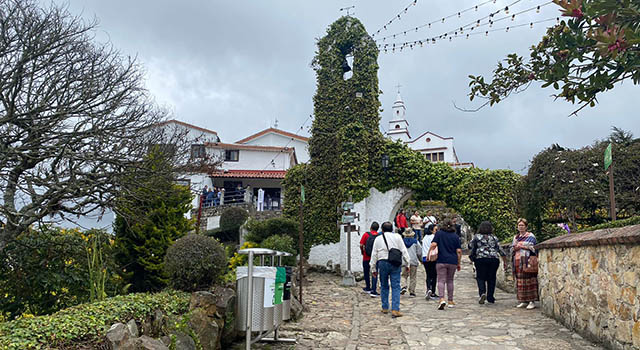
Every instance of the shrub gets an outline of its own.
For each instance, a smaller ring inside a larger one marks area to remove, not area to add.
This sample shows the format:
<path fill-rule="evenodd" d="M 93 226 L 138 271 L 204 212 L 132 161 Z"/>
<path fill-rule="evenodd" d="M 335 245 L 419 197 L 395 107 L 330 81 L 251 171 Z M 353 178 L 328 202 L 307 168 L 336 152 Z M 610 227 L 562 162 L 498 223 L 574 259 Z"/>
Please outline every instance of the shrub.
<path fill-rule="evenodd" d="M 132 318 L 141 321 L 153 315 L 156 310 L 160 310 L 169 315 L 176 315 L 186 313 L 188 309 L 190 294 L 176 291 L 165 291 L 157 294 L 139 293 L 113 297 L 99 302 L 83 304 L 65 309 L 51 315 L 25 318 L 0 324 L 0 349 L 5 350 L 75 348 L 97 348 L 103 343 L 106 332 L 113 323 L 120 322 L 126 322 Z M 78 346 L 81 344 L 90 343 L 86 346 Z"/>
<path fill-rule="evenodd" d="M 76 229 L 64 229 L 53 227 L 41 227 L 39 230 L 31 229 L 23 233 L 14 241 L 8 244 L 0 254 L 0 313 L 7 319 L 13 319 L 25 313 L 40 315 L 52 313 L 61 309 L 89 301 L 90 282 L 87 257 L 87 240 L 94 237 L 101 237 L 102 259 L 100 269 L 103 273 L 101 283 L 102 291 L 112 296 L 119 289 L 112 249 L 112 242 L 109 234 L 98 230 L 91 230 L 83 233 Z"/>
<path fill-rule="evenodd" d="M 249 232 L 245 239 L 249 241 L 260 243 L 270 236 L 277 235 L 286 235 L 296 240 L 298 236 L 299 223 L 289 218 L 277 217 L 279 218 L 273 218 L 261 221 L 254 220 L 250 220 L 247 226 Z"/>
<path fill-rule="evenodd" d="M 579 232 L 583 232 L 590 231 L 607 228 L 615 228 L 627 226 L 640 224 L 640 216 L 636 216 L 626 219 L 607 222 L 597 225 L 585 228 L 580 230 Z"/>
<path fill-rule="evenodd" d="M 229 269 L 233 271 L 234 270 L 235 270 L 237 266 L 242 266 L 247 264 L 247 255 L 240 254 L 236 251 L 231 258 L 229 260 Z M 240 248 L 241 249 L 253 248 L 260 247 L 254 242 L 246 241 Z"/>
<path fill-rule="evenodd" d="M 292 237 L 284 235 L 273 235 L 264 240 L 261 244 L 261 248 L 271 249 L 286 252 L 293 254 L 293 256 L 289 257 L 283 257 L 282 262 L 283 265 L 291 266 L 295 265 L 296 246 L 294 241 Z"/>
<path fill-rule="evenodd" d="M 177 240 L 167 251 L 164 262 L 164 267 L 169 278 L 170 284 L 173 288 L 186 291 L 192 291 L 202 288 L 207 288 L 218 281 L 225 271 L 227 264 L 226 255 L 223 247 L 218 241 L 212 238 L 197 234 L 191 234 Z"/>
<path fill-rule="evenodd" d="M 567 233 L 567 231 L 560 227 L 555 224 L 546 223 L 543 224 L 541 232 L 534 232 L 537 242 L 540 243 L 544 241 Z"/>
<path fill-rule="evenodd" d="M 237 207 L 230 207 L 222 212 L 220 220 L 220 229 L 223 231 L 227 231 L 238 230 L 241 225 L 247 220 L 248 216 L 247 211 L 241 208 Z"/>

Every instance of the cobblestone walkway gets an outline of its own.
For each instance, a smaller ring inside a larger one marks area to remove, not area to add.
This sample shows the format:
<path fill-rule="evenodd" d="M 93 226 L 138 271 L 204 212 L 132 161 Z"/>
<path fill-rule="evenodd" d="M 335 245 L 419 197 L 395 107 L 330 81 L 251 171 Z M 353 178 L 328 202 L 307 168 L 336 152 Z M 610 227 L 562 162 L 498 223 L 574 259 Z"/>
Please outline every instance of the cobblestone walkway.
<path fill-rule="evenodd" d="M 477 304 L 477 289 L 472 274 L 470 263 L 465 263 L 461 272 L 456 272 L 455 285 L 456 307 L 442 311 L 436 310 L 436 301 L 426 301 L 423 297 L 425 290 L 424 282 L 418 284 L 416 299 L 401 295 L 401 307 L 404 317 L 394 319 L 380 312 L 380 298 L 372 298 L 361 290 L 363 283 L 359 282 L 357 287 L 340 287 L 341 277 L 328 274 L 311 274 L 310 279 L 314 282 L 305 288 L 304 297 L 309 310 L 300 321 L 285 324 L 281 332 L 282 337 L 298 338 L 298 345 L 256 344 L 253 348 L 278 350 L 283 349 L 467 349 L 534 350 L 551 349 L 555 350 L 574 349 L 586 350 L 603 348 L 573 333 L 555 321 L 543 315 L 538 307 L 533 310 L 515 309 L 515 295 L 496 290 L 496 304 Z M 422 268 L 418 272 L 418 280 L 423 282 L 425 274 Z"/>

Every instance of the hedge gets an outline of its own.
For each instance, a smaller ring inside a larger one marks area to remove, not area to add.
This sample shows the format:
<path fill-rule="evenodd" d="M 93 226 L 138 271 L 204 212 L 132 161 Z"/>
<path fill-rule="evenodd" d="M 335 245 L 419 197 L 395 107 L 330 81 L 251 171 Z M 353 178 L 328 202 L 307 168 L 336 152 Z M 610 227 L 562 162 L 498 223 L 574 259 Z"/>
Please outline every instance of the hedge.
<path fill-rule="evenodd" d="M 75 344 L 99 343 L 103 341 L 107 331 L 112 324 L 119 322 L 125 323 L 131 319 L 142 320 L 152 315 L 157 310 L 161 310 L 168 315 L 174 315 L 186 313 L 188 309 L 190 293 L 175 291 L 164 291 L 156 294 L 138 293 L 113 297 L 99 302 L 83 304 L 65 309 L 51 315 L 20 319 L 8 322 L 0 323 L 0 350 L 47 349 L 70 349 Z"/>

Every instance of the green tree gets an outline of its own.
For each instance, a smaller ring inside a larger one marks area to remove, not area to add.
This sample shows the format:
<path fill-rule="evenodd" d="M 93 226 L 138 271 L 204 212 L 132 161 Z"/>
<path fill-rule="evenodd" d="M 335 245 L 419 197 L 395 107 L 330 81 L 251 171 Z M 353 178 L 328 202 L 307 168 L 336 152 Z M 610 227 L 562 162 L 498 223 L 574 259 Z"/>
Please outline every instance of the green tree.
<path fill-rule="evenodd" d="M 128 188 L 119 199 L 118 206 L 118 213 L 125 213 L 117 216 L 114 224 L 116 252 L 116 258 L 120 265 L 122 278 L 131 285 L 130 290 L 134 292 L 153 291 L 159 290 L 168 284 L 163 265 L 166 250 L 174 241 L 193 229 L 193 222 L 184 216 L 191 208 L 191 193 L 188 188 L 174 183 L 170 171 L 166 171 L 166 176 L 147 177 L 144 183 L 140 186 Z M 171 169 L 166 154 L 167 150 L 160 147 L 155 147 L 145 160 L 143 167 L 153 169 Z M 141 183 L 139 179 L 133 183 Z"/>
<path fill-rule="evenodd" d="M 555 96 L 580 105 L 575 114 L 588 105 L 594 107 L 600 93 L 613 89 L 616 83 L 629 80 L 635 84 L 640 83 L 640 2 L 630 0 L 617 1 L 611 0 L 554 0 L 567 20 L 563 20 L 557 25 L 548 29 L 541 41 L 530 49 L 530 57 L 528 61 L 515 54 L 508 55 L 505 66 L 500 62 L 493 73 L 493 80 L 488 84 L 482 76 L 470 76 L 470 100 L 479 97 L 487 99 L 484 105 L 498 103 L 512 93 L 526 89 L 532 81 L 539 81 L 543 83 L 542 87 L 552 86 L 559 91 Z"/>

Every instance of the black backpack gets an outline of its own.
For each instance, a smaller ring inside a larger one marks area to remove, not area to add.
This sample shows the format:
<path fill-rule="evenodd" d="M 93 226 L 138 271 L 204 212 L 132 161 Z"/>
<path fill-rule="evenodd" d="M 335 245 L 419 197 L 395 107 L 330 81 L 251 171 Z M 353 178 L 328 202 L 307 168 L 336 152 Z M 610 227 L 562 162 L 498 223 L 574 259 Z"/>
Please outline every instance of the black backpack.
<path fill-rule="evenodd" d="M 372 254 L 373 247 L 375 242 L 375 240 L 379 235 L 380 234 L 372 235 L 371 232 L 365 243 L 365 252 L 369 258 Z"/>

